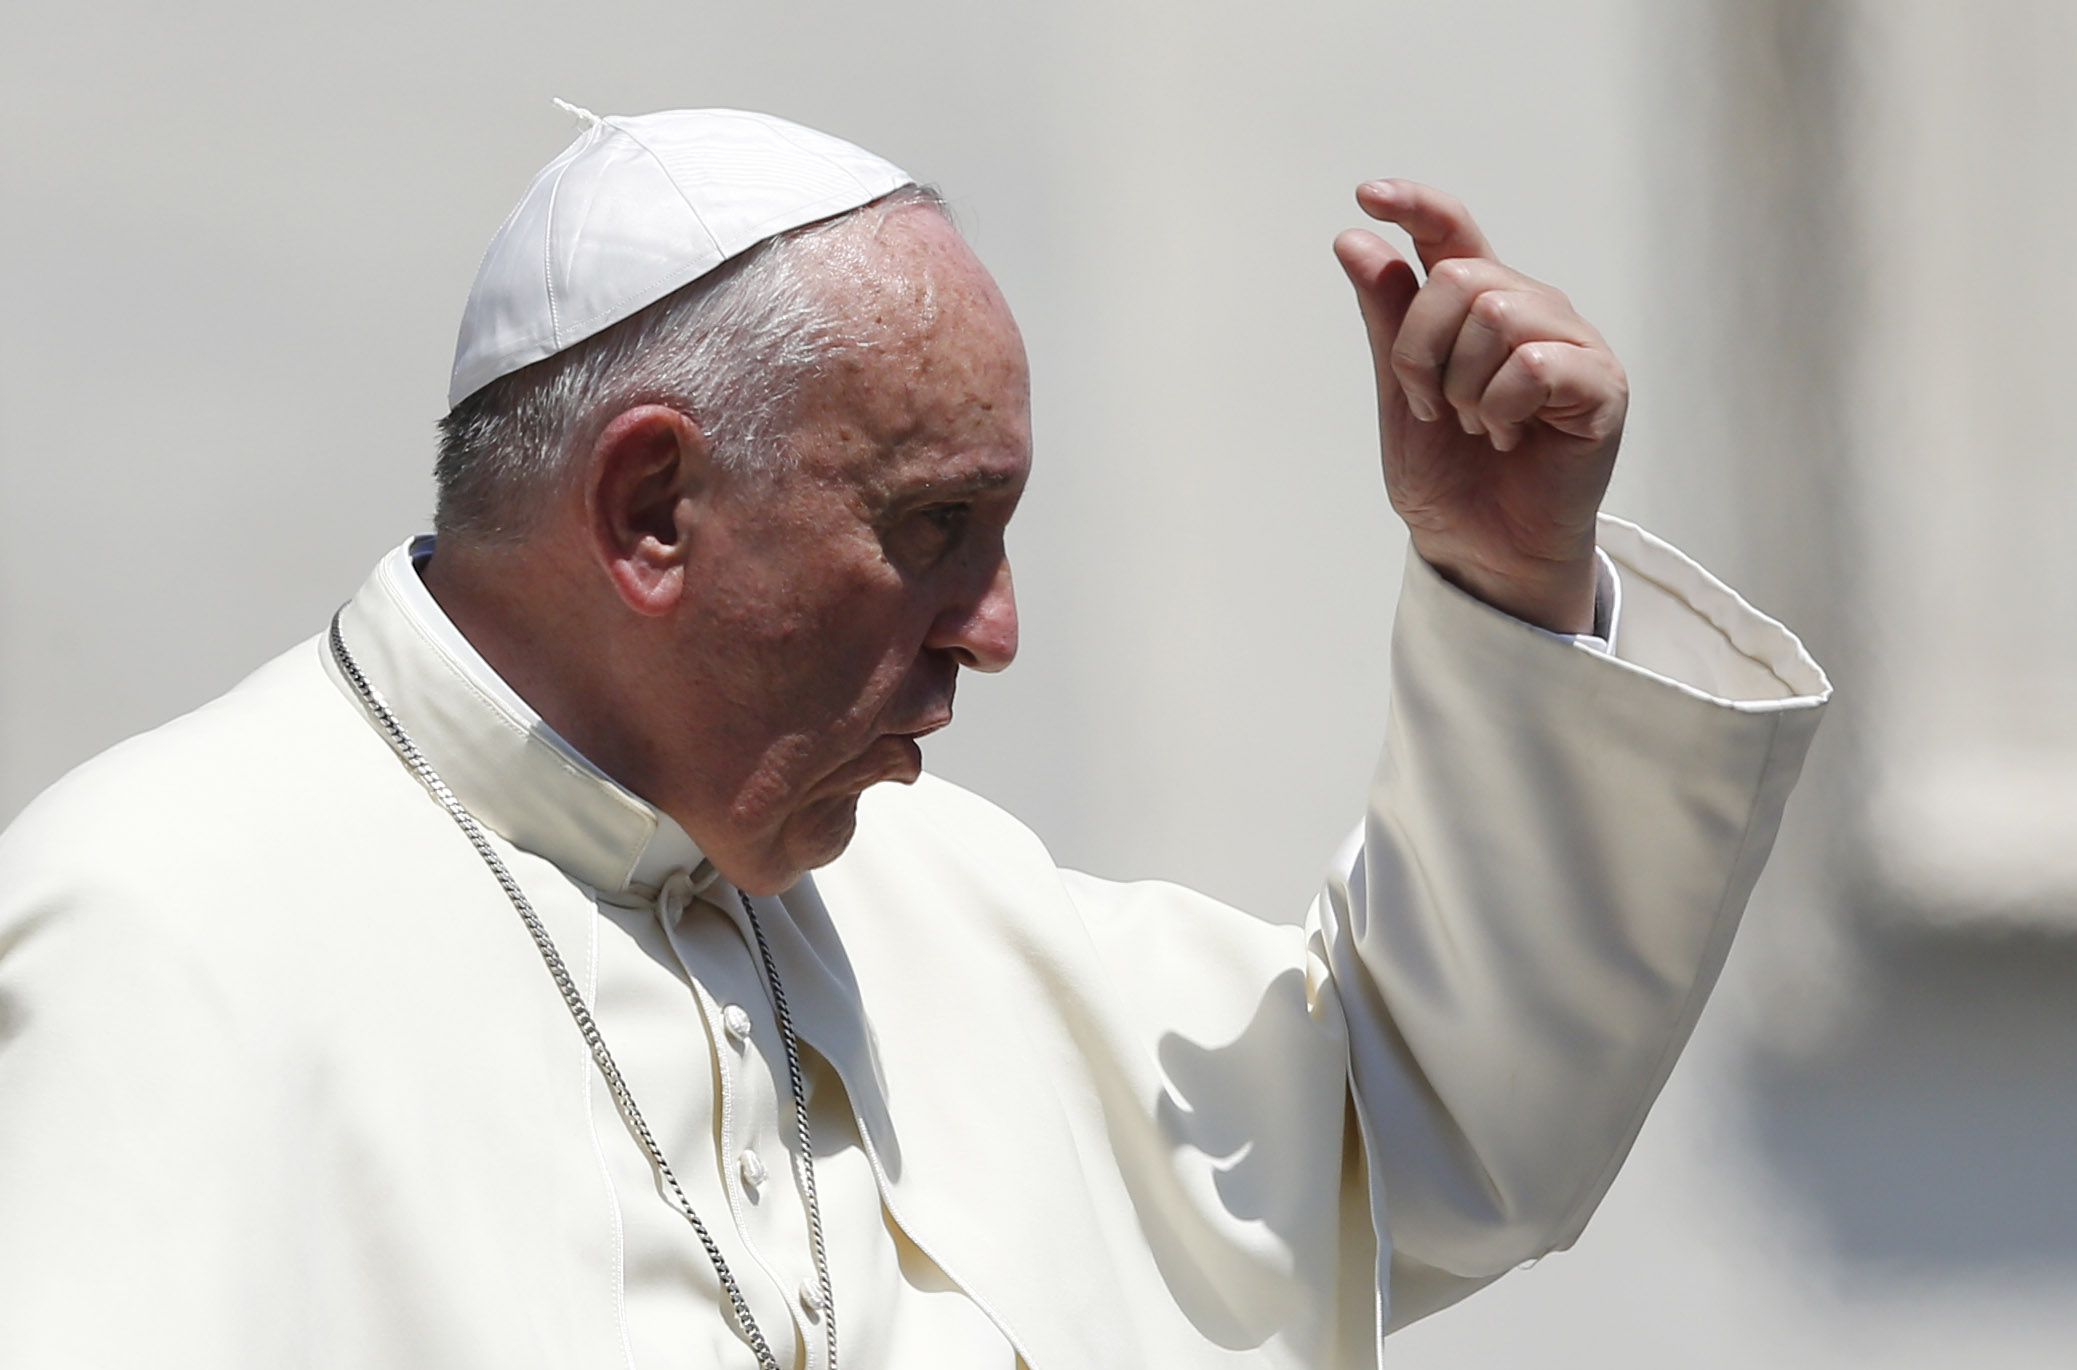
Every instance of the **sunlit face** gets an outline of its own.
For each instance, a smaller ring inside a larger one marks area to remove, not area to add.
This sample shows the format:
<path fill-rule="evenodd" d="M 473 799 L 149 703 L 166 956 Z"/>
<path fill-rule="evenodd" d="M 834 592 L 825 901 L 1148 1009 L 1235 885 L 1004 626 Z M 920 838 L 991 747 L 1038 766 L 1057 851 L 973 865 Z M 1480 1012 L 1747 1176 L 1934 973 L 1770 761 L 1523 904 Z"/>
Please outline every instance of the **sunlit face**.
<path fill-rule="evenodd" d="M 683 616 L 685 731 L 703 774 L 692 779 L 687 828 L 725 874 L 751 892 L 775 891 L 839 854 L 851 838 L 859 793 L 879 781 L 913 782 L 921 770 L 920 738 L 950 722 L 958 670 L 1007 667 L 1017 648 L 1017 619 L 1003 534 L 1026 483 L 1030 460 L 1028 376 L 1021 339 L 993 281 L 939 213 L 921 206 L 891 212 L 866 250 L 872 261 L 838 288 L 853 310 L 852 343 L 818 371 L 803 396 L 790 467 L 776 476 L 728 478 L 696 540 Z"/>

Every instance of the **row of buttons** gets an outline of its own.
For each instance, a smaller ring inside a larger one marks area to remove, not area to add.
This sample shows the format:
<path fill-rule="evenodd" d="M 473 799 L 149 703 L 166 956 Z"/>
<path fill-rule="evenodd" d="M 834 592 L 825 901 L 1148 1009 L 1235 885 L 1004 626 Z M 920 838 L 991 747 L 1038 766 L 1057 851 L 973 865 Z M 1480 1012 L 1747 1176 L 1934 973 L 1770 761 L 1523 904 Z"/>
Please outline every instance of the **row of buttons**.
<path fill-rule="evenodd" d="M 746 1188 L 754 1191 L 762 1186 L 769 1177 L 766 1166 L 755 1150 L 747 1149 L 739 1153 L 738 1164 L 739 1175 Z M 820 1286 L 813 1278 L 804 1278 L 798 1286 L 797 1297 L 802 1309 L 811 1320 L 819 1319 L 825 1302 Z"/>
<path fill-rule="evenodd" d="M 677 871 L 666 881 L 658 900 L 659 911 L 673 924 L 678 920 L 692 900 L 712 880 L 697 881 L 686 872 Z M 721 1011 L 722 1028 L 733 1044 L 739 1049 L 748 1041 L 754 1029 L 754 1021 L 740 1004 L 728 1004 Z M 757 1191 L 769 1180 L 769 1170 L 754 1149 L 744 1149 L 738 1156 L 738 1174 L 746 1190 Z M 803 1311 L 811 1321 L 819 1321 L 825 1305 L 824 1295 L 818 1282 L 812 1277 L 801 1280 L 795 1295 Z"/>
<path fill-rule="evenodd" d="M 727 1036 L 739 1047 L 746 1041 L 753 1029 L 753 1023 L 747 1011 L 737 1004 L 729 1004 L 721 1011 L 722 1025 Z M 746 1149 L 738 1157 L 739 1174 L 745 1187 L 753 1191 L 761 1187 L 768 1178 L 767 1168 L 755 1151 Z"/>

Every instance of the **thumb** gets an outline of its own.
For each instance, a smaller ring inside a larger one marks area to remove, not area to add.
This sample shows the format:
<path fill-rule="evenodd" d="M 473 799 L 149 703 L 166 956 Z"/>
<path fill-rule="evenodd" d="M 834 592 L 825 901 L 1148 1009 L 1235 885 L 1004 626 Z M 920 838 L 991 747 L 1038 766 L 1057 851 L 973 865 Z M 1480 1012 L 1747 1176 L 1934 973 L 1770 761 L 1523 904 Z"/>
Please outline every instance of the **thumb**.
<path fill-rule="evenodd" d="M 1353 228 L 1337 236 L 1333 250 L 1354 288 L 1366 326 L 1376 369 L 1381 404 L 1400 389 L 1390 359 L 1400 326 L 1421 285 L 1413 268 L 1398 251 L 1374 233 Z"/>

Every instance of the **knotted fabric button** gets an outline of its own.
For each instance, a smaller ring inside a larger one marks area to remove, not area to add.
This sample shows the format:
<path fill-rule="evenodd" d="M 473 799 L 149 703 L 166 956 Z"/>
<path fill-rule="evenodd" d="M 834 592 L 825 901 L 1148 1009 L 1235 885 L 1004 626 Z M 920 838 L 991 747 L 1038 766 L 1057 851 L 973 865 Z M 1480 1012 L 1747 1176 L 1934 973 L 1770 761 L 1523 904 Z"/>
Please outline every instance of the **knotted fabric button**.
<path fill-rule="evenodd" d="M 798 1299 L 803 1309 L 811 1319 L 819 1319 L 824 1306 L 824 1299 L 819 1285 L 812 1279 L 802 1279 L 798 1291 Z"/>
<path fill-rule="evenodd" d="M 739 1005 L 729 1004 L 722 1011 L 722 1022 L 725 1032 L 730 1039 L 739 1045 L 749 1037 L 753 1029 L 753 1023 L 747 1011 Z"/>
<path fill-rule="evenodd" d="M 755 1150 L 746 1149 L 739 1156 L 739 1173 L 744 1185 L 753 1190 L 763 1185 L 767 1178 L 767 1169 Z"/>
<path fill-rule="evenodd" d="M 698 893 L 698 886 L 690 872 L 680 869 L 670 873 L 661 886 L 656 901 L 659 912 L 667 922 L 676 923 Z"/>

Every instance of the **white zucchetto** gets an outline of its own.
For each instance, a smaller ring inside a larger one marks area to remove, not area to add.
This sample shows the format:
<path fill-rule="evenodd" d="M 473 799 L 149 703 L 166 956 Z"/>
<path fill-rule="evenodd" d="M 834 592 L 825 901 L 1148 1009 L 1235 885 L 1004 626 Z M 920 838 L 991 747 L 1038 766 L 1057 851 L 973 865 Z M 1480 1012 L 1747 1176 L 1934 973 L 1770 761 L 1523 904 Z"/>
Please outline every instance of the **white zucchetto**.
<path fill-rule="evenodd" d="M 501 376 L 549 356 L 637 312 L 767 238 L 862 206 L 914 181 L 894 165 L 841 139 L 762 113 L 712 108 L 599 118 L 578 112 L 590 126 L 538 174 L 486 249 L 463 314 L 449 390 L 450 407 Z"/>

